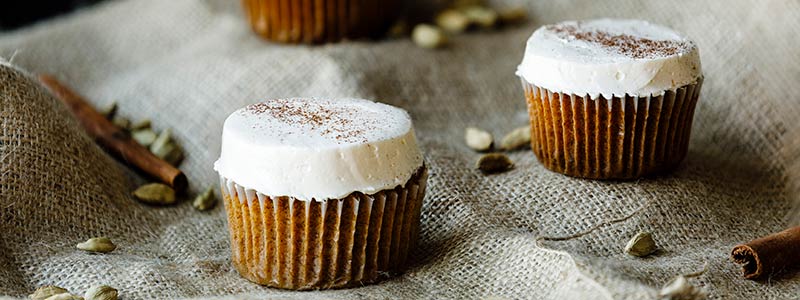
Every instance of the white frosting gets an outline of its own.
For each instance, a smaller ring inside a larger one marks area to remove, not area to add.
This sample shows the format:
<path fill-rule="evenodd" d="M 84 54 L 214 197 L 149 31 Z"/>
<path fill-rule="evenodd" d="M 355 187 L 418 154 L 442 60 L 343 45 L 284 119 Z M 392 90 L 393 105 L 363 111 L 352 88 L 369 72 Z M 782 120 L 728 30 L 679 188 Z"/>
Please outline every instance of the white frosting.
<path fill-rule="evenodd" d="M 529 39 L 522 63 L 518 66 L 516 74 L 531 84 L 556 92 L 589 96 L 595 99 L 599 94 L 609 99 L 613 95 L 621 96 L 627 94 L 633 96 L 659 95 L 668 90 L 674 90 L 685 85 L 695 83 L 702 74 L 698 49 L 694 43 L 671 29 L 639 20 L 599 19 L 588 21 L 569 21 L 537 29 Z"/>
<path fill-rule="evenodd" d="M 213 167 L 222 176 L 247 188 L 269 196 L 289 196 L 305 200 L 340 199 L 354 192 L 371 194 L 405 184 L 423 164 L 422 156 L 417 146 L 411 119 L 405 111 L 395 107 L 366 100 L 354 99 L 329 100 L 315 99 L 279 99 L 250 105 L 236 111 L 226 119 L 223 130 L 221 156 Z"/>

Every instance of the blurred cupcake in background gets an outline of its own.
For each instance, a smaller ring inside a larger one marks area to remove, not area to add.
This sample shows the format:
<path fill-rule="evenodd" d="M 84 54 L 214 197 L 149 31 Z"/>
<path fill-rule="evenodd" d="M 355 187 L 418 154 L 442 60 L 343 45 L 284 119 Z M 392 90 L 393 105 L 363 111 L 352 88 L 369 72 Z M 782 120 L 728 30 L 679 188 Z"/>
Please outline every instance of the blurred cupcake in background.
<path fill-rule="evenodd" d="M 404 1 L 400 0 L 242 0 L 245 14 L 254 31 L 266 39 L 284 43 L 318 43 L 335 42 L 345 39 L 368 38 L 376 38 L 382 36 L 396 20 L 401 13 Z"/>

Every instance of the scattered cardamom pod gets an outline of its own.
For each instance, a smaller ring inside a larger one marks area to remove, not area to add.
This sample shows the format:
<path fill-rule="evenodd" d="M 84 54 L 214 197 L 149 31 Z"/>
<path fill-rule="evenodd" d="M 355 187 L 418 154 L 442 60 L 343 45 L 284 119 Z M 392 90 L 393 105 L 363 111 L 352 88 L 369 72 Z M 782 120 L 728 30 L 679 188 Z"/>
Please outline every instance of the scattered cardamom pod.
<path fill-rule="evenodd" d="M 131 130 L 137 130 L 150 129 L 151 127 L 151 120 L 149 119 L 144 119 L 134 123 L 130 125 Z"/>
<path fill-rule="evenodd" d="M 513 168 L 513 163 L 508 156 L 502 153 L 489 153 L 481 156 L 477 162 L 477 168 L 485 174 L 489 174 L 502 172 Z"/>
<path fill-rule="evenodd" d="M 175 149 L 175 145 L 172 142 L 160 143 L 158 138 L 151 144 L 150 148 L 151 152 L 156 156 L 162 159 L 164 159 Z"/>
<path fill-rule="evenodd" d="M 134 197 L 140 201 L 148 204 L 165 205 L 173 204 L 176 201 L 175 192 L 172 188 L 164 184 L 158 183 L 151 183 L 143 185 L 136 189 L 133 193 Z"/>
<path fill-rule="evenodd" d="M 128 130 L 130 128 L 130 124 L 131 124 L 129 119 L 120 116 L 116 116 L 112 118 L 112 123 L 118 127 Z"/>
<path fill-rule="evenodd" d="M 174 143 L 170 143 L 171 144 L 168 144 L 172 147 L 168 147 L 169 151 L 167 153 L 163 158 L 165 161 L 174 166 L 177 166 L 182 160 L 184 158 L 182 148 L 178 145 Z"/>
<path fill-rule="evenodd" d="M 465 31 L 469 25 L 470 21 L 464 14 L 457 10 L 450 9 L 442 12 L 435 18 L 436 25 L 446 31 L 454 33 L 459 33 Z"/>
<path fill-rule="evenodd" d="M 661 289 L 659 293 L 660 297 L 668 299 L 681 300 L 699 300 L 706 299 L 707 295 L 702 290 L 698 289 L 689 283 L 686 277 L 681 275 L 674 278 Z"/>
<path fill-rule="evenodd" d="M 87 290 L 84 296 L 85 300 L 116 300 L 118 297 L 118 291 L 110 286 L 104 285 L 99 285 L 91 287 L 89 290 Z"/>
<path fill-rule="evenodd" d="M 151 144 L 149 150 L 156 156 L 164 160 L 173 165 L 177 165 L 183 158 L 183 152 L 180 146 L 174 143 L 171 138 L 171 131 L 167 129 L 162 131 Z"/>
<path fill-rule="evenodd" d="M 640 232 L 629 241 L 625 247 L 625 252 L 633 256 L 640 257 L 644 257 L 651 254 L 657 250 L 657 247 L 651 233 L 647 232 Z"/>
<path fill-rule="evenodd" d="M 214 207 L 217 201 L 215 197 L 214 191 L 213 187 L 210 187 L 202 193 L 197 196 L 193 201 L 193 205 L 197 210 L 204 211 L 208 210 Z"/>
<path fill-rule="evenodd" d="M 156 133 L 150 129 L 142 129 L 136 130 L 131 132 L 131 137 L 141 145 L 145 147 L 148 147 L 153 144 L 157 137 Z"/>
<path fill-rule="evenodd" d="M 157 137 L 150 146 L 150 151 L 160 157 L 157 153 L 163 152 L 162 148 L 164 147 L 171 142 L 171 133 L 170 129 L 166 129 L 159 133 Z M 164 156 L 166 153 L 168 152 L 164 152 Z"/>
<path fill-rule="evenodd" d="M 47 285 L 39 287 L 28 297 L 34 300 L 44 300 L 51 296 L 64 293 L 68 293 L 68 290 L 54 285 Z"/>
<path fill-rule="evenodd" d="M 474 5 L 476 6 L 470 6 L 463 9 L 463 13 L 470 22 L 478 25 L 484 28 L 489 28 L 494 27 L 498 19 L 498 14 L 493 10 L 485 7 Z"/>
<path fill-rule="evenodd" d="M 79 296 L 73 295 L 69 293 L 60 293 L 62 294 L 57 294 L 44 299 L 47 300 L 84 300 L 84 298 Z"/>
<path fill-rule="evenodd" d="M 465 131 L 465 139 L 467 146 L 477 151 L 482 152 L 490 150 L 493 144 L 493 136 L 489 133 L 483 130 L 476 128 L 472 127 L 468 127 Z"/>
<path fill-rule="evenodd" d="M 500 144 L 501 148 L 502 149 L 507 151 L 514 150 L 525 147 L 530 145 L 531 140 L 530 127 L 524 126 L 525 127 L 520 127 L 513 130 L 503 137 Z"/>
<path fill-rule="evenodd" d="M 112 251 L 116 249 L 116 245 L 107 237 L 98 237 L 92 238 L 84 242 L 77 244 L 76 248 L 84 251 L 102 253 L 107 253 Z"/>
<path fill-rule="evenodd" d="M 115 101 L 111 103 L 101 111 L 99 112 L 108 120 L 112 120 L 116 114 L 118 107 L 116 101 Z"/>
<path fill-rule="evenodd" d="M 527 15 L 528 13 L 526 8 L 522 7 L 517 7 L 515 8 L 507 9 L 499 11 L 498 14 L 499 20 L 502 24 L 507 25 L 519 24 L 527 20 Z"/>
<path fill-rule="evenodd" d="M 447 40 L 445 35 L 438 27 L 427 24 L 418 24 L 413 30 L 412 35 L 412 39 L 415 44 L 420 47 L 432 49 L 441 47 L 445 45 Z"/>

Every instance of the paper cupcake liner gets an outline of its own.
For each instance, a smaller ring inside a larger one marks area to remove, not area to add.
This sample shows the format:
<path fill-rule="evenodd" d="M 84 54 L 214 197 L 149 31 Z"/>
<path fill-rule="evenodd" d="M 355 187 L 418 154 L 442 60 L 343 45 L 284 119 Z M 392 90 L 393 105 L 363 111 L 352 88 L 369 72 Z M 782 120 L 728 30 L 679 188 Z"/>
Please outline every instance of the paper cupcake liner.
<path fill-rule="evenodd" d="M 673 169 L 686 157 L 694 112 L 702 83 L 702 77 L 697 83 L 684 86 L 659 96 L 637 97 L 628 95 L 607 99 L 601 96 L 596 99 L 569 94 L 556 93 L 529 83 L 523 79 L 522 83 L 525 90 L 531 124 L 531 147 L 540 162 L 548 169 L 570 176 L 597 179 L 631 179 Z"/>
<path fill-rule="evenodd" d="M 399 15 L 402 8 L 402 0 L 242 0 L 245 14 L 254 31 L 263 37 L 270 40 L 287 43 L 314 43 L 335 42 L 345 38 L 378 37 L 386 32 Z"/>
<path fill-rule="evenodd" d="M 427 170 L 423 167 L 403 186 L 369 195 L 357 192 L 344 198 L 321 201 L 307 201 L 289 197 L 271 197 L 245 188 L 228 179 L 220 177 L 231 237 L 232 263 L 244 278 L 263 285 L 287 289 L 299 290 L 337 288 L 363 285 L 401 271 L 406 267 L 410 251 L 415 247 L 419 233 L 420 211 L 425 192 Z"/>

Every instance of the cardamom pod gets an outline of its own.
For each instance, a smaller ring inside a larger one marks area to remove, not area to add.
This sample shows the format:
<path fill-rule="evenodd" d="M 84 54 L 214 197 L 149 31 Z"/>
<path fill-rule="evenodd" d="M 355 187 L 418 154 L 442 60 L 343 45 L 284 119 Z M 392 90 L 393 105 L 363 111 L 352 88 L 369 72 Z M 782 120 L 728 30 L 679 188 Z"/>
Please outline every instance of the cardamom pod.
<path fill-rule="evenodd" d="M 470 22 L 478 25 L 484 28 L 489 28 L 494 27 L 498 19 L 498 14 L 493 10 L 489 8 L 476 5 L 470 6 L 463 9 L 463 12 Z"/>
<path fill-rule="evenodd" d="M 160 133 L 150 146 L 150 151 L 156 156 L 164 160 L 173 165 L 177 165 L 183 158 L 183 152 L 181 148 L 176 144 L 172 142 L 171 136 L 171 132 L 168 128 Z"/>
<path fill-rule="evenodd" d="M 442 31 L 438 27 L 427 24 L 420 24 L 415 26 L 412 32 L 412 41 L 419 47 L 432 49 L 441 47 L 445 45 L 447 41 L 446 37 Z"/>
<path fill-rule="evenodd" d="M 442 12 L 437 16 L 435 20 L 437 26 L 441 27 L 443 30 L 454 33 L 460 33 L 466 30 L 470 23 L 469 19 L 462 13 L 457 10 L 450 9 Z"/>
<path fill-rule="evenodd" d="M 477 168 L 485 174 L 491 174 L 506 171 L 513 168 L 513 163 L 507 155 L 500 153 L 489 153 L 481 156 L 477 162 Z"/>
<path fill-rule="evenodd" d="M 178 145 L 174 143 L 170 143 L 171 148 L 168 149 L 170 149 L 164 157 L 163 159 L 167 162 L 174 166 L 177 166 L 182 160 L 184 158 L 182 148 Z"/>
<path fill-rule="evenodd" d="M 62 294 L 57 294 L 44 299 L 47 300 L 84 300 L 84 298 L 79 296 L 73 295 L 69 293 L 60 293 Z"/>
<path fill-rule="evenodd" d="M 166 129 L 159 133 L 157 137 L 150 146 L 149 150 L 157 156 L 159 155 L 156 153 L 165 153 L 162 155 L 166 155 L 166 152 L 162 148 L 171 143 L 171 131 L 168 129 Z"/>
<path fill-rule="evenodd" d="M 697 300 L 706 299 L 707 295 L 701 290 L 690 284 L 685 276 L 681 275 L 676 277 L 669 282 L 660 290 L 659 295 L 662 298 L 670 299 Z"/>
<path fill-rule="evenodd" d="M 118 106 L 116 101 L 115 101 L 111 103 L 100 112 L 107 120 L 112 120 L 116 114 L 117 110 L 118 110 Z"/>
<path fill-rule="evenodd" d="M 51 296 L 64 293 L 68 293 L 68 290 L 54 285 L 47 285 L 39 287 L 28 297 L 34 300 L 44 300 Z"/>
<path fill-rule="evenodd" d="M 164 184 L 158 183 L 151 183 L 143 185 L 136 189 L 133 193 L 134 197 L 140 201 L 148 204 L 165 205 L 172 204 L 176 202 L 175 192 L 172 188 Z"/>
<path fill-rule="evenodd" d="M 525 127 L 520 127 L 513 130 L 503 137 L 501 141 L 501 148 L 507 151 L 514 150 L 525 147 L 530 145 L 531 139 L 530 131 L 530 127 L 524 126 Z"/>
<path fill-rule="evenodd" d="M 217 201 L 215 197 L 213 187 L 209 187 L 209 188 L 195 198 L 193 202 L 193 206 L 197 209 L 201 211 L 205 211 L 210 209 L 214 207 Z"/>
<path fill-rule="evenodd" d="M 629 241 L 625 247 L 625 252 L 633 256 L 639 257 L 643 257 L 651 254 L 657 250 L 657 247 L 651 233 L 647 232 L 640 232 Z"/>
<path fill-rule="evenodd" d="M 148 147 L 153 144 L 157 137 L 156 133 L 150 129 L 139 129 L 141 130 L 136 130 L 131 133 L 131 137 L 141 145 L 145 147 Z"/>
<path fill-rule="evenodd" d="M 91 287 L 89 290 L 87 290 L 84 296 L 85 300 L 116 300 L 118 297 L 118 291 L 110 286 L 104 285 L 99 285 Z"/>
<path fill-rule="evenodd" d="M 77 244 L 76 248 L 84 251 L 102 253 L 107 253 L 112 251 L 116 249 L 116 245 L 107 237 L 98 237 L 92 238 L 84 242 Z"/>
<path fill-rule="evenodd" d="M 116 116 L 112 119 L 112 123 L 118 127 L 128 130 L 130 129 L 130 124 L 131 124 L 129 119 L 120 116 Z"/>
<path fill-rule="evenodd" d="M 151 127 L 151 120 L 149 119 L 143 119 L 134 123 L 130 126 L 131 130 L 135 130 L 150 129 Z"/>
<path fill-rule="evenodd" d="M 481 152 L 490 150 L 492 146 L 493 142 L 493 138 L 491 134 L 483 130 L 476 128 L 472 127 L 468 127 L 465 131 L 465 140 L 467 145 L 474 150 Z"/>

